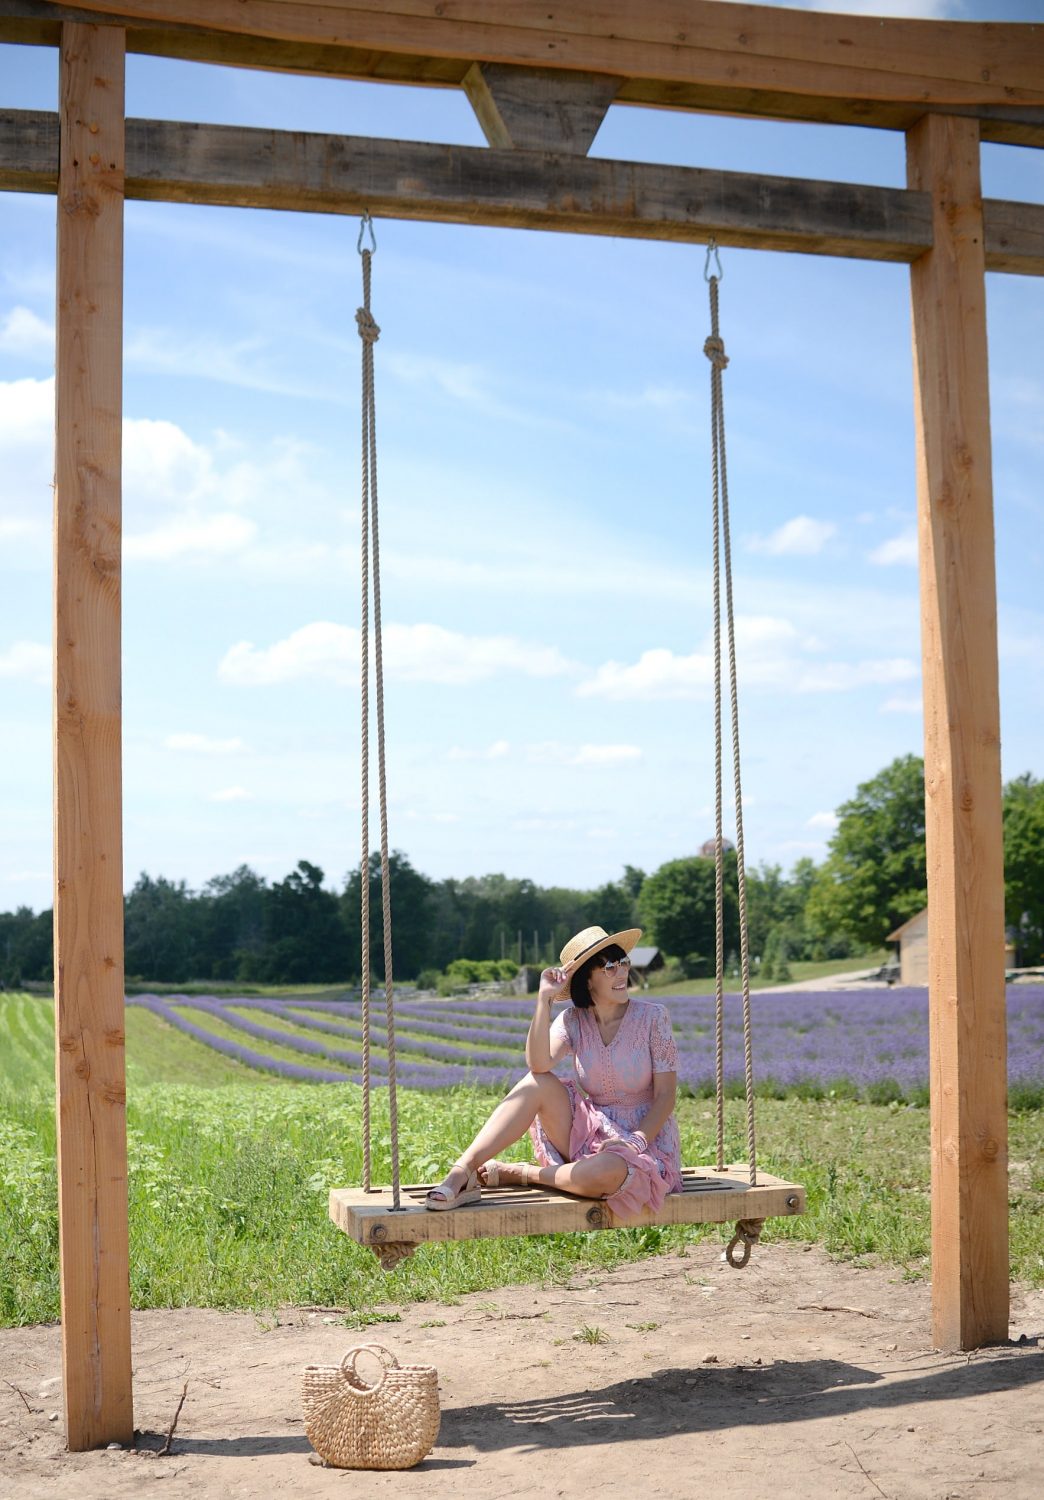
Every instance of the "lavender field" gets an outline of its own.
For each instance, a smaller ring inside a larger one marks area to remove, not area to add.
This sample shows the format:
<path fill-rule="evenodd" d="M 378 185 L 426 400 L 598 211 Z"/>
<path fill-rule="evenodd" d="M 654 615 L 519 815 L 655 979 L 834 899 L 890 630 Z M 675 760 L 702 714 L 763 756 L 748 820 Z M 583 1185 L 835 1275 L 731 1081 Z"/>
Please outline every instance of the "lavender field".
<path fill-rule="evenodd" d="M 922 988 L 886 990 L 776 993 L 752 996 L 755 1080 L 759 1093 L 819 1097 L 832 1094 L 877 1103 L 926 1103 L 928 1083 L 927 993 Z M 360 1081 L 363 1039 L 357 1000 L 170 998 L 140 996 L 127 1003 L 144 1007 L 187 1035 L 250 1068 L 289 1079 L 313 1082 Z M 432 1001 L 406 999 L 396 1006 L 396 1072 L 403 1087 L 430 1090 L 465 1084 L 504 1086 L 520 1075 L 531 1002 L 515 999 L 482 998 Z M 1009 1089 L 1014 1106 L 1044 1104 L 1044 986 L 1022 985 L 1008 991 Z M 667 998 L 679 1051 L 679 1080 L 684 1090 L 700 1095 L 714 1089 L 714 1006 L 712 997 Z M 740 1002 L 734 995 L 726 1001 L 725 1068 L 727 1091 L 740 1092 L 744 1075 Z M 381 1022 L 384 1004 L 374 1006 L 371 1067 L 375 1083 L 386 1081 L 388 1065 Z"/>

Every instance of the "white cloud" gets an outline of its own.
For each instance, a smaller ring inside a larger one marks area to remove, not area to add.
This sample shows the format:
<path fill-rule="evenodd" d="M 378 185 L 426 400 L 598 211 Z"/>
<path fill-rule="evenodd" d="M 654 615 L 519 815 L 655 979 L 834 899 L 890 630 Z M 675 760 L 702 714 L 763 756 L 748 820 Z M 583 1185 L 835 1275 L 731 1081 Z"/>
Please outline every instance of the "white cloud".
<path fill-rule="evenodd" d="M 41 520 L 35 521 L 29 518 L 17 517 L 6 518 L 0 516 L 0 541 L 12 541 L 26 538 L 41 539 L 50 532 L 50 528 Z"/>
<path fill-rule="evenodd" d="M 337 382 L 305 382 L 288 379 L 280 369 L 278 358 L 273 358 L 271 341 L 260 336 L 234 341 L 198 334 L 187 338 L 182 331 L 169 327 L 142 327 L 132 331 L 125 341 L 125 361 L 128 367 L 168 376 L 186 376 L 279 395 L 344 404 L 344 392 Z"/>
<path fill-rule="evenodd" d="M 708 654 L 694 653 L 689 656 L 678 656 L 666 647 L 644 651 L 637 662 L 630 665 L 611 660 L 598 667 L 594 676 L 579 684 L 576 691 L 580 697 L 601 697 L 616 701 L 685 699 L 700 695 L 713 681 L 713 660 Z"/>
<path fill-rule="evenodd" d="M 756 687 L 802 693 L 839 692 L 859 687 L 910 681 L 918 676 L 918 666 L 907 658 L 842 661 L 809 661 L 804 653 L 817 649 L 814 642 L 800 641 L 790 623 L 770 617 L 751 617 L 742 628 L 737 620 L 738 677 L 741 689 Z M 610 661 L 599 666 L 593 675 L 579 683 L 575 692 L 582 697 L 600 697 L 615 701 L 650 701 L 707 699 L 713 683 L 713 652 L 704 651 L 680 656 L 667 648 L 655 648 L 644 652 L 634 664 Z M 723 664 L 723 689 L 727 696 L 727 667 Z"/>
<path fill-rule="evenodd" d="M 400 680 L 456 685 L 469 684 L 512 672 L 539 679 L 566 674 L 573 669 L 557 647 L 540 646 L 507 636 L 469 636 L 432 624 L 401 625 L 392 623 L 384 628 L 384 653 L 388 676 Z M 229 649 L 218 668 L 220 679 L 244 685 L 265 685 L 309 678 L 324 678 L 343 683 L 354 682 L 359 672 L 360 636 L 358 629 L 322 620 L 305 626 L 265 649 L 243 640 Z"/>
<path fill-rule="evenodd" d="M 124 540 L 124 555 L 129 560 L 167 561 L 191 556 L 202 557 L 224 557 L 243 551 L 256 536 L 257 528 L 254 522 L 237 514 L 225 513 L 206 516 L 191 514 L 166 523 L 138 535 L 128 534 Z"/>
<path fill-rule="evenodd" d="M 597 766 L 614 765 L 641 760 L 643 753 L 640 747 L 628 744 L 585 744 L 574 746 L 551 741 L 531 745 L 527 747 L 527 757 L 533 764 L 572 766 Z"/>
<path fill-rule="evenodd" d="M 225 755 L 243 753 L 248 750 L 244 741 L 237 737 L 222 739 L 213 738 L 199 733 L 186 732 L 171 734 L 164 741 L 165 747 L 173 750 L 206 755 Z"/>
<path fill-rule="evenodd" d="M 215 791 L 210 795 L 209 800 L 216 803 L 226 803 L 250 801 L 254 800 L 251 792 L 240 786 L 232 786 Z"/>
<path fill-rule="evenodd" d="M 897 695 L 889 698 L 881 705 L 880 711 L 884 713 L 919 714 L 923 711 L 922 699 L 918 696 L 907 696 Z"/>
<path fill-rule="evenodd" d="M 792 556 L 800 555 L 809 556 L 819 554 L 837 531 L 836 523 L 826 521 L 818 521 L 803 514 L 789 520 L 767 536 L 754 535 L 748 542 L 750 550 L 771 555 Z"/>
<path fill-rule="evenodd" d="M 447 753 L 447 759 L 454 761 L 494 760 L 505 758 L 510 752 L 510 743 L 506 740 L 501 739 L 493 742 L 485 748 L 452 746 Z"/>
<path fill-rule="evenodd" d="M 53 446 L 55 402 L 53 377 L 38 380 L 29 378 L 0 382 L 0 449 L 44 446 L 49 465 Z"/>
<path fill-rule="evenodd" d="M 806 667 L 797 678 L 796 689 L 801 692 L 836 692 L 850 690 L 857 687 L 909 681 L 918 677 L 919 667 L 907 658 L 849 662 L 829 662 Z"/>
<path fill-rule="evenodd" d="M 46 322 L 25 306 L 16 306 L 9 311 L 0 326 L 0 351 L 31 357 L 38 357 L 54 360 L 55 333 L 53 324 Z"/>
<path fill-rule="evenodd" d="M 809 828 L 821 828 L 832 831 L 837 827 L 839 819 L 836 813 L 831 811 L 822 811 L 814 814 L 808 819 L 805 826 Z"/>
<path fill-rule="evenodd" d="M 918 541 L 916 528 L 910 527 L 884 542 L 868 554 L 868 561 L 880 566 L 901 565 L 916 566 L 918 561 Z"/>
<path fill-rule="evenodd" d="M 17 641 L 5 651 L 0 651 L 0 678 L 24 679 L 40 684 L 49 685 L 51 681 L 52 656 L 49 647 L 36 642 Z"/>
<path fill-rule="evenodd" d="M 961 16 L 961 8 L 950 0 L 766 0 L 770 4 L 802 7 L 817 11 L 872 16 L 889 16 L 902 19 L 941 19 Z"/>

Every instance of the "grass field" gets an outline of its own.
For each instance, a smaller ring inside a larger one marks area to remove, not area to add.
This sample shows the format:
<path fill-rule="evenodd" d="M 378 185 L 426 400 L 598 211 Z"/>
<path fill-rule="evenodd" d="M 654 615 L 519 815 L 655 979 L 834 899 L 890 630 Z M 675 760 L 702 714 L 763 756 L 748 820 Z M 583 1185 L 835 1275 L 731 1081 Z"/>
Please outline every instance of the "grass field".
<path fill-rule="evenodd" d="M 360 1092 L 353 1083 L 332 1086 L 283 1082 L 212 1051 L 143 1007 L 130 1007 L 127 1018 L 132 1300 L 135 1308 L 189 1305 L 267 1310 L 286 1303 L 345 1307 L 350 1325 L 395 1316 L 395 1303 L 427 1298 L 446 1301 L 468 1291 L 528 1280 L 564 1280 L 581 1268 L 607 1265 L 690 1244 L 695 1261 L 718 1254 L 723 1232 L 717 1228 L 639 1229 L 422 1248 L 389 1279 L 371 1254 L 339 1235 L 327 1218 L 327 1188 L 358 1182 L 361 1173 Z M 765 1170 L 792 1176 L 807 1186 L 809 1211 L 802 1219 L 770 1222 L 764 1237 L 817 1241 L 839 1257 L 879 1257 L 913 1277 L 926 1274 L 928 1243 L 928 1114 L 924 1108 L 871 1105 L 830 1097 L 759 1100 L 759 1161 Z M 0 1324 L 53 1320 L 58 1314 L 52 1006 L 37 997 L 0 995 Z M 488 1111 L 496 1094 L 487 1089 L 463 1086 L 436 1091 L 400 1091 L 400 1146 L 404 1181 L 438 1176 Z M 1012 1275 L 1044 1286 L 1044 1112 L 1025 1109 L 1011 1113 Z M 679 1104 L 684 1157 L 691 1165 L 713 1159 L 713 1105 L 701 1097 Z M 388 1180 L 386 1093 L 375 1093 L 375 1179 Z M 742 1103 L 727 1102 L 728 1155 L 740 1159 L 746 1153 Z"/>

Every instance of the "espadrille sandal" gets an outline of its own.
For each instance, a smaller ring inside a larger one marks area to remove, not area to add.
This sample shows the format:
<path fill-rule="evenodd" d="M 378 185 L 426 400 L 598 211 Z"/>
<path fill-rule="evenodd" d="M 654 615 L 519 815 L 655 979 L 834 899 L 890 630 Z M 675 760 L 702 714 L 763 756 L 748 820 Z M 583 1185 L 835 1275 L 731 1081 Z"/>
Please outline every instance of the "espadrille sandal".
<path fill-rule="evenodd" d="M 495 1189 L 502 1185 L 507 1186 L 531 1186 L 535 1181 L 538 1168 L 528 1163 L 503 1163 L 490 1159 L 479 1168 L 480 1180 L 485 1187 Z M 518 1169 L 520 1173 L 520 1181 L 501 1181 L 501 1174 L 505 1168 Z"/>
<path fill-rule="evenodd" d="M 444 1183 L 432 1188 L 426 1196 L 425 1207 L 433 1211 L 443 1211 L 478 1202 L 481 1198 L 481 1188 L 477 1173 L 471 1170 L 462 1186 L 455 1192 Z"/>

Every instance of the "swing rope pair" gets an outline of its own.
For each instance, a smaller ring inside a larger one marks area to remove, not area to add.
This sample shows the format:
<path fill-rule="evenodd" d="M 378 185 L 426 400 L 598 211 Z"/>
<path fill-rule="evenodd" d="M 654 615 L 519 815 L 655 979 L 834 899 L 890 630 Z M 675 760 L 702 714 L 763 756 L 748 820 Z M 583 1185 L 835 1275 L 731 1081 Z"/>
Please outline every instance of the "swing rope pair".
<path fill-rule="evenodd" d="M 393 1209 L 401 1208 L 395 1046 L 381 614 L 374 350 L 380 331 L 371 311 L 372 258 L 377 246 L 371 217 L 364 214 L 357 247 L 362 261 L 363 304 L 355 315 L 362 345 L 361 664 L 361 767 L 362 771 L 361 936 L 363 1059 L 363 1190 L 372 1191 L 371 1146 L 371 1041 L 369 851 L 369 734 L 370 600 L 372 585 L 381 843 L 381 872 Z M 719 323 L 719 285 L 722 274 L 716 243 L 709 244 L 704 274 L 709 288 L 711 330 L 703 348 L 711 366 L 715 775 L 715 1061 L 717 1118 L 716 1169 L 724 1171 L 724 886 L 723 809 L 722 570 L 724 575 L 735 815 L 748 1153 L 750 1185 L 757 1185 L 749 956 L 730 525 L 722 374 L 728 363 Z M 730 1261 L 738 1238 L 729 1247 Z"/>

